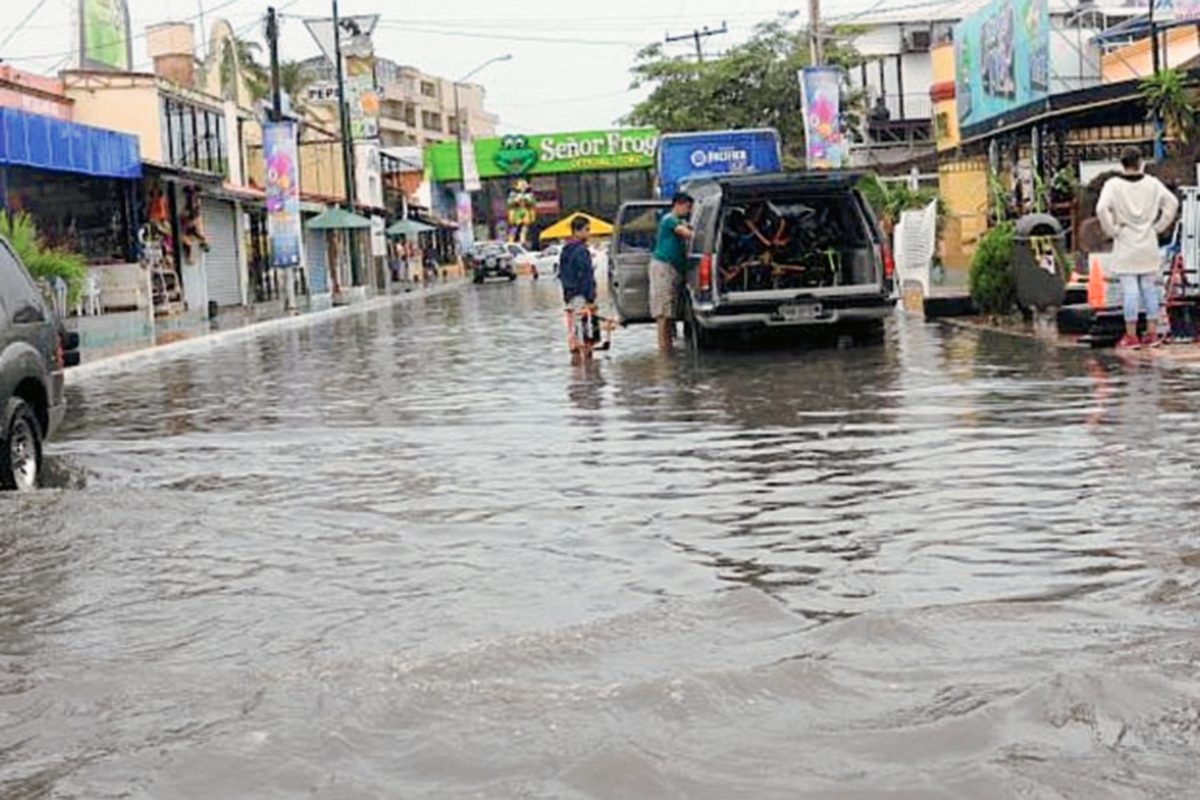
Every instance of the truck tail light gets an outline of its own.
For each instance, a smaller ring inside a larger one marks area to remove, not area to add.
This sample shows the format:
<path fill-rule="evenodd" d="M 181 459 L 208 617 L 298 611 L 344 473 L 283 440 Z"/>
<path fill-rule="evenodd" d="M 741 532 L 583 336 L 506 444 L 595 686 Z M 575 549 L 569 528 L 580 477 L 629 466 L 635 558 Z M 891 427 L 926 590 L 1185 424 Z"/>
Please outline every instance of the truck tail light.
<path fill-rule="evenodd" d="M 884 277 L 889 280 L 893 279 L 895 271 L 895 261 L 891 249 L 886 242 L 881 244 L 881 255 L 883 263 Z"/>
<path fill-rule="evenodd" d="M 700 259 L 698 271 L 698 287 L 701 292 L 710 292 L 712 288 L 713 259 L 711 254 L 704 254 Z"/>

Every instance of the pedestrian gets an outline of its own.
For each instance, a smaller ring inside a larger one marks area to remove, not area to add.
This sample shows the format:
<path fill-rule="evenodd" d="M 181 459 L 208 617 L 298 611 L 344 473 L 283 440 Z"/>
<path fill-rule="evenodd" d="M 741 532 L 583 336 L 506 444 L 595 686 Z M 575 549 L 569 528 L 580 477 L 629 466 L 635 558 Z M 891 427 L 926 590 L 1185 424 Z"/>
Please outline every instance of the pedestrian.
<path fill-rule="evenodd" d="M 687 250 L 693 231 L 688 223 L 694 203 L 693 198 L 684 192 L 674 194 L 670 213 L 663 216 L 658 225 L 656 243 L 649 265 L 649 290 L 650 310 L 657 323 L 659 349 L 663 352 L 671 351 L 677 312 L 677 297 L 687 270 Z"/>
<path fill-rule="evenodd" d="M 588 245 L 590 226 L 587 217 L 577 216 L 571 221 L 571 238 L 561 251 L 559 273 L 566 310 L 566 321 L 568 336 L 568 343 L 572 364 L 591 359 L 594 346 L 599 339 L 599 329 L 595 306 L 596 298 L 596 286 L 593 261 Z"/>
<path fill-rule="evenodd" d="M 1128 147 L 1122 152 L 1121 161 L 1123 171 L 1105 182 L 1096 209 L 1096 215 L 1105 231 L 1114 241 L 1110 265 L 1111 272 L 1121 277 L 1126 335 L 1117 344 L 1117 348 L 1136 349 L 1144 345 L 1155 347 L 1162 343 L 1157 331 L 1159 310 L 1157 279 L 1162 266 L 1157 236 L 1168 231 L 1174 222 L 1180 202 L 1158 179 L 1143 172 L 1141 155 L 1137 147 Z M 1146 313 L 1146 334 L 1144 340 L 1137 337 L 1137 326 L 1139 311 Z"/>

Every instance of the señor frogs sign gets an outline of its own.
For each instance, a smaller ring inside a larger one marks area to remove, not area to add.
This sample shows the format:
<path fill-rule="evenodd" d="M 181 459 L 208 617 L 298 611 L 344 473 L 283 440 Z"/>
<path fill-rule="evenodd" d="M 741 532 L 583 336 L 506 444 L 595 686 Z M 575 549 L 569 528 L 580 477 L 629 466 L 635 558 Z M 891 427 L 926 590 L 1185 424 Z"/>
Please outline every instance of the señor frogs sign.
<path fill-rule="evenodd" d="M 646 169 L 653 168 L 658 137 L 657 130 L 650 128 L 630 128 L 605 131 L 523 136 L 517 135 L 474 140 L 474 145 L 480 178 L 510 177 L 605 170 Z M 436 180 L 444 182 L 461 180 L 461 172 L 453 142 L 432 146 L 428 151 Z"/>

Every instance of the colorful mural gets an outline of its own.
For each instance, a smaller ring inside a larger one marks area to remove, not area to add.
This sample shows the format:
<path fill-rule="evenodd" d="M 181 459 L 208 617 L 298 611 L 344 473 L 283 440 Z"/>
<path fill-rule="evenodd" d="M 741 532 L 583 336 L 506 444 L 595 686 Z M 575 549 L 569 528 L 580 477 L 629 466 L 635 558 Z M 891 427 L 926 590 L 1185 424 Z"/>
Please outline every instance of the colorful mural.
<path fill-rule="evenodd" d="M 1043 99 L 1048 95 L 1050 82 L 1049 17 L 1047 0 L 994 0 L 976 14 L 963 20 L 954 30 L 956 57 L 956 95 L 960 125 L 967 128 Z"/>

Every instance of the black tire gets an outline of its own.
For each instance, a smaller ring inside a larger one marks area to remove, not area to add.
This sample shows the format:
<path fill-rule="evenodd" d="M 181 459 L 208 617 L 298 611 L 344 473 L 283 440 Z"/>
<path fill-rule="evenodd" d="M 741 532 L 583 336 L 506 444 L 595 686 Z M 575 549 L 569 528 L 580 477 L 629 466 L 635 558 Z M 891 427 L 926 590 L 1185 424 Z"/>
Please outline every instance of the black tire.
<path fill-rule="evenodd" d="M 477 285 L 483 284 L 484 280 L 484 276 L 480 273 L 476 273 L 473 277 L 473 283 Z"/>
<path fill-rule="evenodd" d="M 515 281 L 517 277 L 516 273 L 514 272 L 512 273 L 511 273 L 507 276 L 509 281 Z"/>
<path fill-rule="evenodd" d="M 715 342 L 715 333 L 702 327 L 696 320 L 689 297 L 685 293 L 681 301 L 680 315 L 682 320 L 684 338 L 689 345 L 699 350 L 704 350 L 712 348 Z"/>
<path fill-rule="evenodd" d="M 6 423 L 0 443 L 0 488 L 11 490 L 30 491 L 37 488 L 41 476 L 43 451 L 41 428 L 32 407 L 20 398 L 11 398 L 6 405 L 4 419 Z"/>
<path fill-rule="evenodd" d="M 855 326 L 852 333 L 855 343 L 859 344 L 870 345 L 882 344 L 885 339 L 885 324 L 883 320 L 871 320 Z"/>

